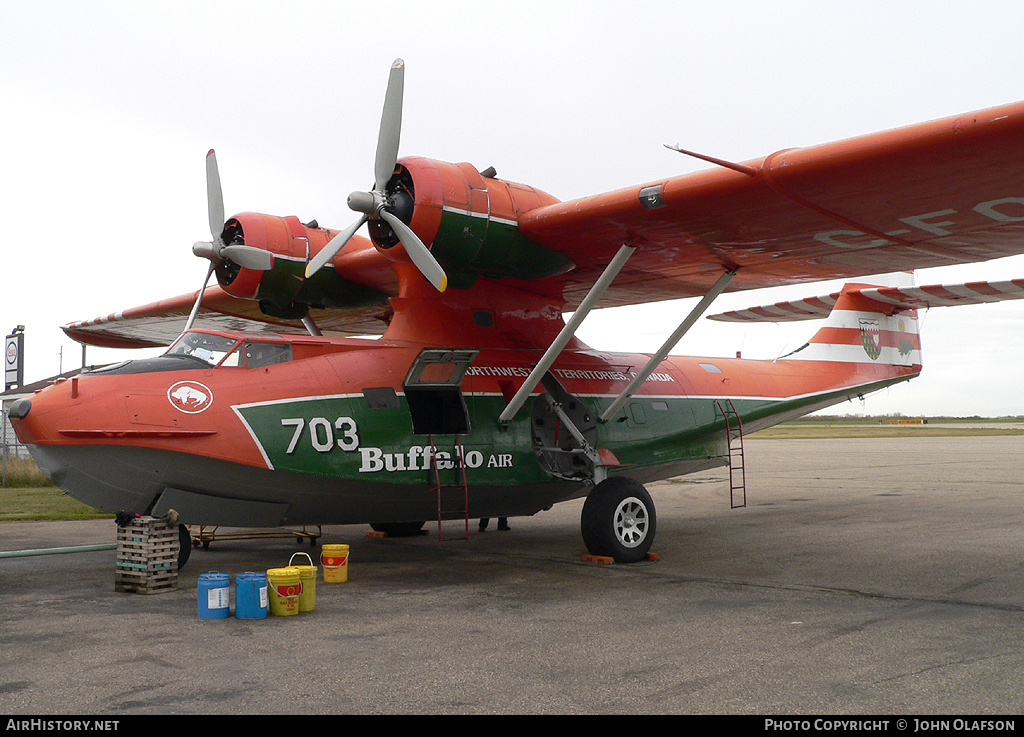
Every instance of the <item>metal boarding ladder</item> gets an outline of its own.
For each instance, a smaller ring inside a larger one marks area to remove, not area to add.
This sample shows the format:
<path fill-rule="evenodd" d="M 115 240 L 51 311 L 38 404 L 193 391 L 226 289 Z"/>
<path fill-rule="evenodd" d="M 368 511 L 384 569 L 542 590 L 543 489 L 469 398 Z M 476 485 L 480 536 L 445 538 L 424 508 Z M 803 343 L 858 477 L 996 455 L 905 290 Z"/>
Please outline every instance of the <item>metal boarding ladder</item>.
<path fill-rule="evenodd" d="M 429 436 L 430 452 L 430 465 L 433 476 L 433 485 L 430 491 L 436 495 L 437 504 L 438 537 L 439 541 L 458 539 L 469 539 L 468 490 L 464 459 L 464 450 L 460 441 L 460 435 L 455 435 L 455 457 L 447 462 L 453 463 L 456 479 L 454 484 L 443 484 L 441 480 L 441 473 L 437 457 L 437 450 L 432 436 Z M 465 521 L 464 534 L 460 537 L 445 537 L 442 523 L 446 515 L 457 512 L 461 513 Z M 462 504 L 461 509 L 453 508 L 448 510 L 445 504 L 460 500 Z M 445 495 L 445 490 L 454 490 L 454 494 Z"/>
<path fill-rule="evenodd" d="M 728 452 L 730 483 L 730 501 L 732 509 L 746 507 L 745 471 L 744 462 L 742 422 L 731 400 L 725 398 L 724 403 L 720 400 L 715 400 L 716 406 L 724 418 Z M 738 497 L 743 501 L 737 502 Z"/>

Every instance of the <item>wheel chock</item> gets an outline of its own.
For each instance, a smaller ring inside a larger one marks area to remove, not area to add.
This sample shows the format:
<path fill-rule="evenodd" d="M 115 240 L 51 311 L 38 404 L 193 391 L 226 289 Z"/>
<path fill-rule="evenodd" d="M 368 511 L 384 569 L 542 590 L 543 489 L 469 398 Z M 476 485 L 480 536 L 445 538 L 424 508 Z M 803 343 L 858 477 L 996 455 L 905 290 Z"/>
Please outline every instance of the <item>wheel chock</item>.
<path fill-rule="evenodd" d="M 584 562 L 608 565 L 614 563 L 614 558 L 607 556 L 602 556 L 589 554 L 585 554 L 581 557 Z M 649 562 L 657 562 L 661 557 L 657 554 L 648 552 L 644 559 Z"/>

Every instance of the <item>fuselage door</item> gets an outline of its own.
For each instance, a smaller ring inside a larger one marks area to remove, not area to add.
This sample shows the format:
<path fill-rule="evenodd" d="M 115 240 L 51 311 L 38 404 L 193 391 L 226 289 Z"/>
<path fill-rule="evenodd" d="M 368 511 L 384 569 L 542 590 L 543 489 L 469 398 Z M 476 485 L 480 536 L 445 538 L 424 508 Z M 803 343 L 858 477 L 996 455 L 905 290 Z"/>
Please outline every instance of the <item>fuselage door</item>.
<path fill-rule="evenodd" d="M 468 411 L 461 389 L 462 380 L 470 364 L 479 351 L 464 349 L 424 349 L 415 359 L 406 377 L 403 387 L 411 415 L 414 433 L 425 435 L 466 434 L 470 428 Z"/>

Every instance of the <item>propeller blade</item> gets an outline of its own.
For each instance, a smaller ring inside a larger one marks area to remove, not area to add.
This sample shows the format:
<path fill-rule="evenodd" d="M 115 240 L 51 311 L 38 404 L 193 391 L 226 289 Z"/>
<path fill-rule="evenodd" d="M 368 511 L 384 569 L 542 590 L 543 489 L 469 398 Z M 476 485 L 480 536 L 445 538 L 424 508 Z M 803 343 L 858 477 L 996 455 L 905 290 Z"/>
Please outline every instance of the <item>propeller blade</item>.
<path fill-rule="evenodd" d="M 230 245 L 221 249 L 220 255 L 248 269 L 265 271 L 272 270 L 274 263 L 274 255 L 268 251 L 250 246 L 240 245 Z"/>
<path fill-rule="evenodd" d="M 340 232 L 330 241 L 308 262 L 305 273 L 306 279 L 318 271 L 339 252 L 359 228 L 367 221 L 369 216 L 364 213 L 360 218 L 346 229 Z"/>
<path fill-rule="evenodd" d="M 382 193 L 394 172 L 397 161 L 401 128 L 404 87 L 404 60 L 396 59 L 391 68 L 380 125 L 375 163 L 375 190 Z"/>
<path fill-rule="evenodd" d="M 447 278 L 444 271 L 427 248 L 411 228 L 390 212 L 382 209 L 379 214 L 392 228 L 401 241 L 408 255 L 426 279 L 440 292 L 444 292 L 447 287 Z"/>
<path fill-rule="evenodd" d="M 196 301 L 188 318 L 182 333 L 186 332 L 192 327 L 200 309 L 204 293 L 215 268 L 215 263 L 211 259 L 211 263 L 201 288 L 198 293 Z"/>
<path fill-rule="evenodd" d="M 214 242 L 218 242 L 224 227 L 225 220 L 223 198 L 215 151 L 212 149 L 208 152 L 206 160 L 208 206 L 209 225 Z"/>

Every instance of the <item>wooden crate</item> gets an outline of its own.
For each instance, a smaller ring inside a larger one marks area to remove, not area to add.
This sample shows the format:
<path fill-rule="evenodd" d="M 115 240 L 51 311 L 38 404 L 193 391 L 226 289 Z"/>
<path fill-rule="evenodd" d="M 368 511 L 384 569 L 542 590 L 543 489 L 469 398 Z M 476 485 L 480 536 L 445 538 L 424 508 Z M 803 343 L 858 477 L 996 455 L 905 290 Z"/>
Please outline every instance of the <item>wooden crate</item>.
<path fill-rule="evenodd" d="M 177 525 L 172 525 L 163 519 L 144 516 L 134 520 L 128 525 L 118 528 L 115 591 L 150 594 L 171 590 L 177 587 L 177 563 L 179 544 Z"/>

